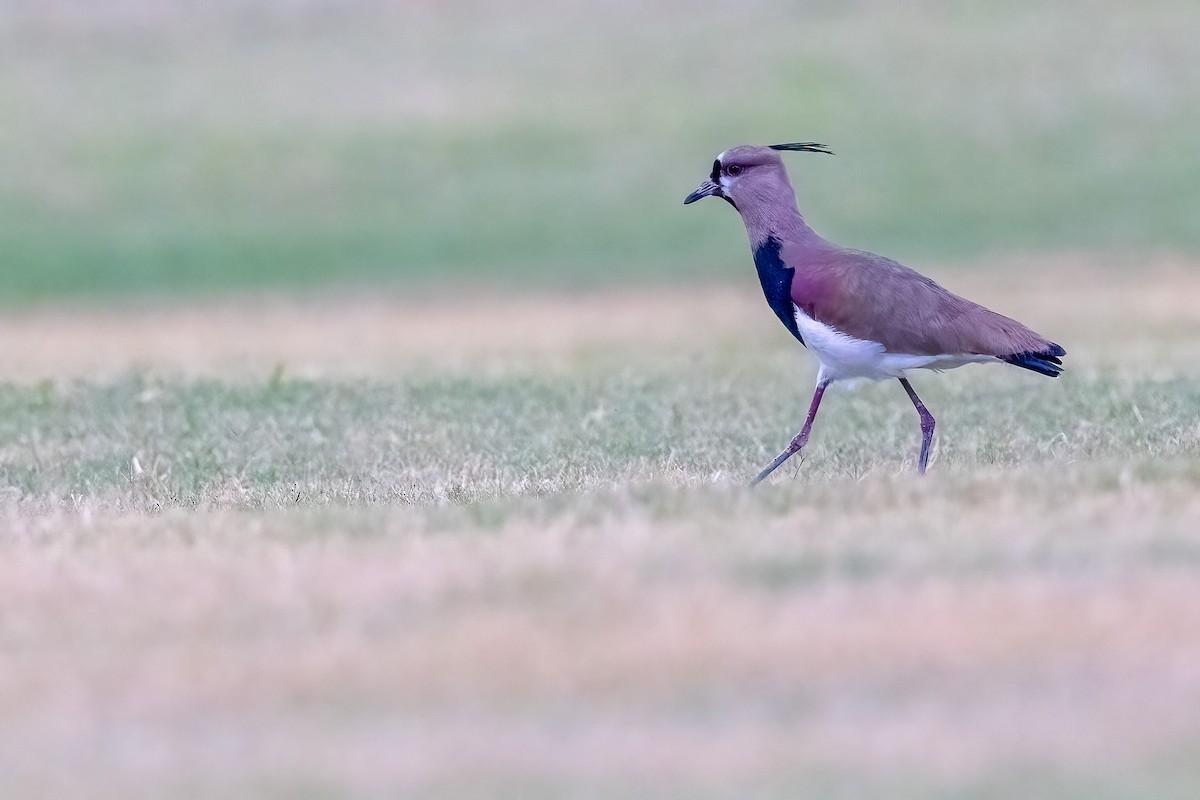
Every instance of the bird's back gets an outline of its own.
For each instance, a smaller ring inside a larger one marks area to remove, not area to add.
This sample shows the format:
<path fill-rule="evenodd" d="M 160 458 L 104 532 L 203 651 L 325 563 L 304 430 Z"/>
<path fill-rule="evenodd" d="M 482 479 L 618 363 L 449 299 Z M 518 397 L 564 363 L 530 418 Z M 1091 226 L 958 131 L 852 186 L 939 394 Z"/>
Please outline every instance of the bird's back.
<path fill-rule="evenodd" d="M 791 293 L 793 302 L 808 316 L 849 336 L 882 344 L 887 352 L 917 355 L 959 354 L 985 355 L 1005 359 L 1025 353 L 1061 355 L 1061 348 L 1018 322 L 954 294 L 928 278 L 892 260 L 868 252 L 844 248 L 822 241 L 819 245 L 807 244 L 783 248 L 783 262 L 795 269 Z"/>

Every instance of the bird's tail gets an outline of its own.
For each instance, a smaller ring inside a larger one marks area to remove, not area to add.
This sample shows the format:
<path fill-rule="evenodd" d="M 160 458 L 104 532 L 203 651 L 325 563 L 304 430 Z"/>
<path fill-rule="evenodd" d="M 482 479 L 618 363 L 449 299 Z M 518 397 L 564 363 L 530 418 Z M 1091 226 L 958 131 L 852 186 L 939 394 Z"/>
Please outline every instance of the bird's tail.
<path fill-rule="evenodd" d="M 1046 349 L 1039 351 L 1027 351 L 1006 356 L 1003 360 L 1016 366 L 1031 370 L 1050 377 L 1058 377 L 1063 370 L 1061 359 L 1065 354 L 1065 349 L 1054 343 L 1050 343 Z"/>

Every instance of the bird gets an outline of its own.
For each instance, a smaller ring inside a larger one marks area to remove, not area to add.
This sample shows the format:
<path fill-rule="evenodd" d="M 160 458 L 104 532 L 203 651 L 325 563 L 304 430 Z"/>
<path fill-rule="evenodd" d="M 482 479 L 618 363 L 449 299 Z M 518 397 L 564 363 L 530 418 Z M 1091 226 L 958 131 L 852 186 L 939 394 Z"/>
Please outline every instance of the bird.
<path fill-rule="evenodd" d="M 816 385 L 804 423 L 790 443 L 750 484 L 757 485 L 806 445 L 825 391 L 835 381 L 859 379 L 898 380 L 918 413 L 922 438 L 917 469 L 926 474 L 936 422 L 908 380 L 908 372 L 919 368 L 940 371 L 974 363 L 1008 364 L 1054 378 L 1062 374 L 1065 349 L 1015 320 L 952 293 L 933 280 L 887 257 L 834 244 L 813 231 L 799 210 L 795 192 L 780 153 L 790 151 L 834 155 L 828 146 L 814 142 L 796 142 L 764 146 L 742 145 L 723 151 L 713 162 L 711 173 L 684 201 L 684 206 L 708 197 L 721 198 L 735 208 L 744 223 L 761 287 L 768 305 L 789 332 L 817 358 Z"/>

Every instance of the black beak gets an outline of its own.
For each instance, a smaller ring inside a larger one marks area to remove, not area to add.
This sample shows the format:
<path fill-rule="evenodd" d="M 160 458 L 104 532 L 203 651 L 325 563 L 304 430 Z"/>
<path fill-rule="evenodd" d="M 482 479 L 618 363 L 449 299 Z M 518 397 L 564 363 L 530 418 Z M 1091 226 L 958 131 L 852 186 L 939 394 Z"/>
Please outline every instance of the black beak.
<path fill-rule="evenodd" d="M 685 205 L 689 204 L 706 197 L 712 196 L 721 197 L 725 196 L 721 187 L 716 183 L 710 179 L 706 179 L 696 190 L 687 196 L 684 200 Z"/>

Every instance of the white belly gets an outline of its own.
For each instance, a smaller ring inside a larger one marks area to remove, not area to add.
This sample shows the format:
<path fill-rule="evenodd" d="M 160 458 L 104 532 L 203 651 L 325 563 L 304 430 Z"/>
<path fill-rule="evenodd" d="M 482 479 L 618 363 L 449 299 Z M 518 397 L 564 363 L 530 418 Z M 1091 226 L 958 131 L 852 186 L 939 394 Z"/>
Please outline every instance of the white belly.
<path fill-rule="evenodd" d="M 863 378 L 877 380 L 903 377 L 906 370 L 923 368 L 938 370 L 954 368 L 965 364 L 997 361 L 996 357 L 970 354 L 917 355 L 887 352 L 881 343 L 855 338 L 811 318 L 798 307 L 794 307 L 797 328 L 805 344 L 817 358 L 820 364 L 819 382 Z"/>

